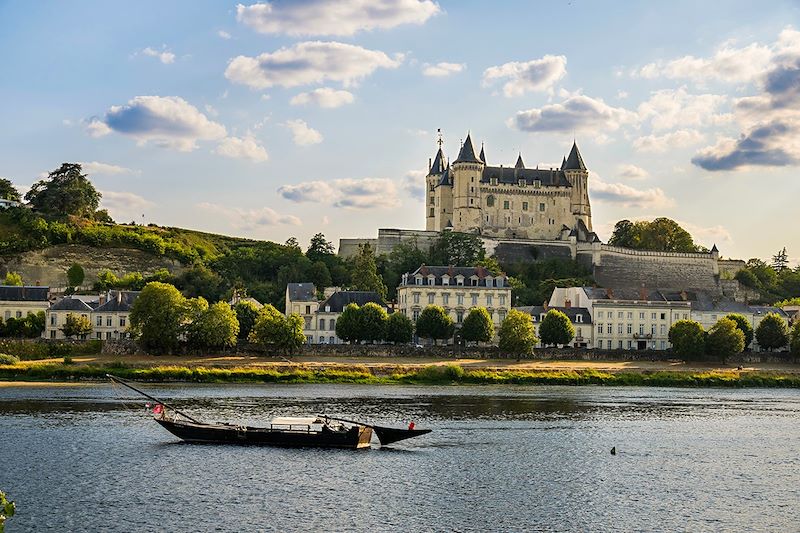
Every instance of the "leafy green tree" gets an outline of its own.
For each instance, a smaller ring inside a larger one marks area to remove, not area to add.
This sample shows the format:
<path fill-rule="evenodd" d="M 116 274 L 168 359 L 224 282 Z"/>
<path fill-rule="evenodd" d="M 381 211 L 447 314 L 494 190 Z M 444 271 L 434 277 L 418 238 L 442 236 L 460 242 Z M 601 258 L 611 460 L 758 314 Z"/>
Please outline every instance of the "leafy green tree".
<path fill-rule="evenodd" d="M 295 249 L 299 251 L 300 247 L 299 243 L 295 237 L 289 237 L 285 242 L 284 246 L 288 248 Z"/>
<path fill-rule="evenodd" d="M 616 246 L 634 249 L 638 249 L 640 241 L 640 233 L 637 229 L 634 223 L 629 220 L 625 219 L 617 222 L 610 238 L 608 244 Z"/>
<path fill-rule="evenodd" d="M 528 314 L 515 309 L 511 309 L 501 325 L 499 333 L 499 347 L 502 352 L 509 353 L 518 357 L 531 354 L 538 341 L 536 335 L 532 317 Z"/>
<path fill-rule="evenodd" d="M 114 273 L 109 270 L 104 270 L 99 272 L 97 276 L 97 280 L 94 285 L 94 290 L 105 291 L 110 290 L 118 287 L 120 282 L 118 277 Z"/>
<path fill-rule="evenodd" d="M 551 309 L 546 314 L 539 327 L 539 336 L 543 345 L 567 345 L 571 342 L 575 335 L 575 330 L 573 325 L 567 315 L 559 310 Z"/>
<path fill-rule="evenodd" d="M 695 244 L 690 234 L 674 221 L 668 218 L 661 217 L 650 221 L 642 221 L 632 222 L 628 220 L 622 220 L 617 223 L 609 241 L 611 245 L 643 250 L 674 252 L 694 252 L 705 251 L 705 249 Z"/>
<path fill-rule="evenodd" d="M 39 311 L 35 313 L 28 312 L 26 317 L 22 321 L 22 329 L 21 331 L 24 336 L 28 338 L 40 338 L 45 328 L 46 317 L 44 311 Z"/>
<path fill-rule="evenodd" d="M 298 314 L 292 314 L 286 317 L 270 304 L 266 304 L 260 311 L 249 337 L 251 342 L 284 351 L 291 354 L 301 347 L 306 341 L 303 329 L 304 321 Z"/>
<path fill-rule="evenodd" d="M 427 305 L 420 314 L 416 322 L 415 328 L 418 336 L 422 338 L 432 339 L 435 345 L 437 340 L 444 340 L 449 339 L 453 336 L 455 329 L 454 321 L 441 306 Z"/>
<path fill-rule="evenodd" d="M 79 287 L 83 282 L 85 278 L 85 273 L 83 268 L 79 264 L 75 263 L 69 267 L 67 271 L 67 275 L 68 283 L 70 287 Z"/>
<path fill-rule="evenodd" d="M 239 324 L 239 330 L 238 337 L 242 339 L 247 339 L 252 329 L 259 314 L 259 309 L 252 301 L 239 301 L 234 305 L 233 309 L 236 315 L 237 320 Z"/>
<path fill-rule="evenodd" d="M 781 308 L 788 306 L 800 306 L 800 297 L 794 297 L 792 298 L 788 298 L 781 301 L 775 303 L 774 306 Z"/>
<path fill-rule="evenodd" d="M 323 261 L 330 256 L 335 255 L 335 250 L 333 244 L 326 239 L 323 233 L 317 233 L 311 238 L 309 247 L 306 252 L 306 257 L 312 262 Z"/>
<path fill-rule="evenodd" d="M 737 323 L 731 319 L 723 317 L 709 330 L 706 340 L 706 348 L 708 353 L 721 358 L 724 365 L 729 357 L 742 352 L 745 346 L 745 334 L 737 327 Z"/>
<path fill-rule="evenodd" d="M 388 316 L 387 327 L 386 340 L 395 344 L 405 344 L 412 341 L 414 329 L 414 325 L 410 318 L 409 318 L 403 313 L 396 311 Z"/>
<path fill-rule="evenodd" d="M 332 278 L 327 266 L 323 261 L 317 261 L 311 265 L 308 276 L 309 279 L 319 291 L 324 291 L 325 288 L 332 286 Z"/>
<path fill-rule="evenodd" d="M 686 358 L 700 357 L 704 354 L 706 333 L 703 329 L 701 324 L 692 320 L 678 320 L 670 328 L 668 336 L 669 341 L 675 354 Z"/>
<path fill-rule="evenodd" d="M 4 285 L 15 286 L 22 286 L 23 282 L 22 278 L 19 273 L 9 271 L 6 275 Z"/>
<path fill-rule="evenodd" d="M 5 521 L 9 518 L 13 517 L 16 509 L 13 501 L 8 500 L 6 494 L 0 490 L 0 533 L 4 532 Z"/>
<path fill-rule="evenodd" d="M 487 309 L 483 307 L 473 307 L 464 319 L 461 328 L 461 335 L 464 340 L 468 342 L 490 342 L 494 336 L 494 325 L 491 317 Z"/>
<path fill-rule="evenodd" d="M 746 269 L 743 269 L 736 272 L 734 279 L 746 287 L 755 289 L 759 287 L 759 282 L 757 277 L 751 271 Z"/>
<path fill-rule="evenodd" d="M 357 342 L 361 340 L 360 336 L 361 332 L 360 321 L 360 308 L 356 303 L 351 303 L 346 306 L 336 323 L 335 328 L 336 336 L 346 342 Z"/>
<path fill-rule="evenodd" d="M 747 349 L 751 344 L 754 337 L 754 330 L 750 321 L 748 318 L 741 314 L 735 313 L 731 313 L 723 317 L 734 321 L 736 323 L 736 327 L 744 334 L 744 349 Z"/>
<path fill-rule="evenodd" d="M 781 349 L 788 343 L 788 329 L 785 321 L 777 313 L 769 313 L 760 322 L 755 331 L 755 336 L 759 346 L 763 349 L 770 351 Z"/>
<path fill-rule="evenodd" d="M 762 260 L 755 258 L 750 258 L 746 264 L 746 269 L 752 273 L 758 280 L 758 288 L 768 289 L 775 286 L 777 284 L 778 276 L 773 268 Z"/>
<path fill-rule="evenodd" d="M 377 292 L 384 300 L 387 295 L 387 288 L 377 271 L 374 252 L 368 242 L 360 245 L 358 254 L 352 259 L 351 278 L 350 287 L 352 290 Z"/>
<path fill-rule="evenodd" d="M 432 246 L 430 252 L 430 264 L 460 266 L 473 266 L 485 259 L 485 250 L 479 236 L 473 234 L 448 231 L 440 233 L 440 236 Z"/>
<path fill-rule="evenodd" d="M 76 163 L 64 163 L 60 168 L 49 173 L 48 177 L 35 183 L 25 195 L 25 199 L 35 211 L 56 216 L 62 216 L 71 215 L 83 217 L 89 217 L 93 216 L 98 207 L 101 195 L 82 172 L 81 165 Z"/>
<path fill-rule="evenodd" d="M 387 335 L 387 330 L 388 314 L 384 308 L 373 302 L 368 302 L 358 310 L 360 334 L 359 334 L 360 340 L 376 342 L 385 340 Z"/>
<path fill-rule="evenodd" d="M 145 286 L 133 305 L 130 316 L 130 331 L 138 337 L 144 349 L 158 353 L 169 352 L 178 346 L 180 334 L 187 319 L 187 307 L 186 300 L 183 296 L 173 285 L 157 282 L 151 282 Z"/>
<path fill-rule="evenodd" d="M 793 326 L 790 333 L 790 350 L 792 355 L 795 360 L 800 358 L 800 321 L 797 321 Z"/>
<path fill-rule="evenodd" d="M 187 333 L 187 339 L 192 346 L 205 349 L 224 349 L 235 345 L 240 327 L 234 310 L 226 302 L 217 302 L 201 312 L 189 325 Z"/>
<path fill-rule="evenodd" d="M 94 220 L 100 223 L 110 224 L 114 224 L 115 222 L 109 213 L 107 209 L 98 209 L 94 214 Z"/>
<path fill-rule="evenodd" d="M 388 289 L 388 296 L 391 300 L 396 298 L 396 289 L 399 285 L 403 274 L 408 272 L 412 272 L 425 263 L 431 264 L 427 253 L 419 248 L 416 239 L 409 242 L 402 242 L 396 245 L 386 257 L 383 265 L 383 269 L 380 273 Z"/>
<path fill-rule="evenodd" d="M 0 198 L 8 200 L 13 201 L 21 202 L 21 196 L 18 190 L 15 188 L 10 180 L 4 178 L 0 178 Z"/>
<path fill-rule="evenodd" d="M 92 332 L 92 327 L 90 319 L 86 316 L 69 313 L 66 317 L 65 324 L 60 329 L 67 338 L 78 337 L 84 337 Z"/>

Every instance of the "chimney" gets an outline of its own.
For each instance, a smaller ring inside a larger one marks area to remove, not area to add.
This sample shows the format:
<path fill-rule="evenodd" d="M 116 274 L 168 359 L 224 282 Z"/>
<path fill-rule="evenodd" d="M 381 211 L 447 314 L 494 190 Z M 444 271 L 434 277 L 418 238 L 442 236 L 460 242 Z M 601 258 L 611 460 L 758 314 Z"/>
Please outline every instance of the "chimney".
<path fill-rule="evenodd" d="M 566 301 L 565 299 L 565 308 L 569 309 L 570 307 L 571 309 L 571 300 L 567 299 Z"/>
<path fill-rule="evenodd" d="M 683 301 L 687 301 L 688 300 L 688 296 L 685 290 L 683 290 L 680 292 L 680 296 Z"/>
<path fill-rule="evenodd" d="M 118 304 L 121 304 L 122 298 L 122 291 L 117 291 L 116 298 Z"/>
<path fill-rule="evenodd" d="M 639 293 L 639 297 L 641 301 L 647 301 L 647 291 L 643 283 L 640 289 Z"/>
<path fill-rule="evenodd" d="M 613 289 L 609 288 L 606 289 L 606 294 L 607 298 L 612 299 L 613 299 Z"/>

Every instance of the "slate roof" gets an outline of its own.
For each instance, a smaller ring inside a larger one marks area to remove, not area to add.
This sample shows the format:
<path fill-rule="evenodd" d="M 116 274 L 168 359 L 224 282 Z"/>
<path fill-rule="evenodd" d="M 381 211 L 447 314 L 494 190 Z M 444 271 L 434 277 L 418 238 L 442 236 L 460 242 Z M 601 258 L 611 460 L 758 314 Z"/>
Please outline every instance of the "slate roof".
<path fill-rule="evenodd" d="M 516 310 L 529 314 L 533 317 L 534 322 L 539 322 L 541 314 L 546 314 L 548 310 L 553 309 L 563 312 L 568 317 L 572 323 L 583 324 L 591 324 L 592 322 L 591 316 L 587 308 L 573 307 L 550 307 L 546 308 L 543 306 L 522 306 L 520 307 L 515 307 Z M 577 319 L 578 315 L 582 317 L 580 323 Z"/>
<path fill-rule="evenodd" d="M 580 170 L 585 171 L 587 170 L 577 146 L 575 141 L 569 155 L 566 160 L 564 168 L 566 170 Z"/>
<path fill-rule="evenodd" d="M 523 160 L 520 153 L 514 167 L 516 169 L 524 169 L 525 167 Z"/>
<path fill-rule="evenodd" d="M 316 289 L 313 283 L 289 283 L 287 286 L 287 291 L 290 301 L 316 301 Z"/>
<path fill-rule="evenodd" d="M 111 291 L 109 298 L 106 302 L 95 308 L 94 312 L 126 312 L 130 311 L 135 301 L 139 295 L 141 291 Z"/>
<path fill-rule="evenodd" d="M 436 175 L 441 174 L 446 170 L 445 163 L 445 158 L 443 153 L 441 147 L 440 147 L 436 154 L 430 169 L 429 175 Z"/>
<path fill-rule="evenodd" d="M 462 162 L 468 162 L 483 163 L 475 154 L 475 150 L 471 139 L 469 132 L 462 146 L 457 159 L 456 159 L 455 163 Z"/>
<path fill-rule="evenodd" d="M 80 299 L 67 296 L 58 301 L 50 307 L 50 311 L 71 311 L 88 313 L 93 311 L 93 307 Z"/>
<path fill-rule="evenodd" d="M 319 312 L 332 312 L 341 313 L 348 304 L 355 303 L 360 306 L 364 305 L 371 302 L 378 304 L 382 307 L 387 308 L 386 304 L 376 292 L 372 291 L 338 291 L 325 300 L 319 307 Z M 329 305 L 330 311 L 325 310 Z"/>
<path fill-rule="evenodd" d="M 517 185 L 520 178 L 525 179 L 526 184 L 532 185 L 535 180 L 539 180 L 541 187 L 556 186 L 569 187 L 570 184 L 563 171 L 554 169 L 538 169 L 522 168 L 500 167 L 486 166 L 482 174 L 481 183 L 485 184 L 491 182 L 491 178 L 497 178 L 499 184 L 510 184 Z"/>
<path fill-rule="evenodd" d="M 484 149 L 483 143 L 482 142 L 481 150 L 479 156 L 479 158 L 485 165 L 486 161 Z"/>
<path fill-rule="evenodd" d="M 461 274 L 467 280 L 471 279 L 473 275 L 478 277 L 478 286 L 486 286 L 486 277 L 498 278 L 484 267 L 480 266 L 474 267 L 432 266 L 422 265 L 408 276 L 408 285 L 415 285 L 414 279 L 417 274 L 423 276 L 423 285 L 428 285 L 428 275 L 434 275 L 434 285 L 442 285 L 442 278 L 445 274 L 452 279 Z M 501 274 L 500 277 L 506 279 L 505 274 Z"/>
<path fill-rule="evenodd" d="M 18 286 L 0 285 L 0 301 L 37 301 L 44 302 L 48 301 L 49 291 L 49 287 L 37 286 Z"/>

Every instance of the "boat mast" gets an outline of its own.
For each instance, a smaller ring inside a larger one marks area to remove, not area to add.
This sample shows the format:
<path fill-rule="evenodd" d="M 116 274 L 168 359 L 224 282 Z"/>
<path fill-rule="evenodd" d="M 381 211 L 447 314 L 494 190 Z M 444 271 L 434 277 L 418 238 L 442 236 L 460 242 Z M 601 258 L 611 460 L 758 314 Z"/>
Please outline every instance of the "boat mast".
<path fill-rule="evenodd" d="M 186 414 L 169 404 L 142 391 L 131 385 L 127 381 L 122 378 L 108 374 L 105 375 L 112 381 L 124 386 L 138 393 L 143 396 L 171 409 L 176 413 L 197 424 L 201 424 L 203 423 Z"/>

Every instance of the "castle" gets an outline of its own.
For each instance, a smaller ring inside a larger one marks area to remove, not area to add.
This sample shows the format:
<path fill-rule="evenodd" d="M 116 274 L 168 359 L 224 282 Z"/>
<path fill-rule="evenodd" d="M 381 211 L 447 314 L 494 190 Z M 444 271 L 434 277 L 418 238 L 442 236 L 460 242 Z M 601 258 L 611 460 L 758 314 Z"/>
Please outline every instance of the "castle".
<path fill-rule="evenodd" d="M 575 142 L 568 156 L 564 158 L 560 169 L 525 168 L 521 153 L 513 167 L 487 165 L 483 145 L 478 156 L 469 133 L 452 165 L 445 160 L 440 137 L 438 151 L 429 166 L 426 182 L 426 231 L 450 230 L 506 239 L 563 240 L 576 232 L 586 235 L 592 235 L 591 208 L 588 195 L 588 171 Z"/>

